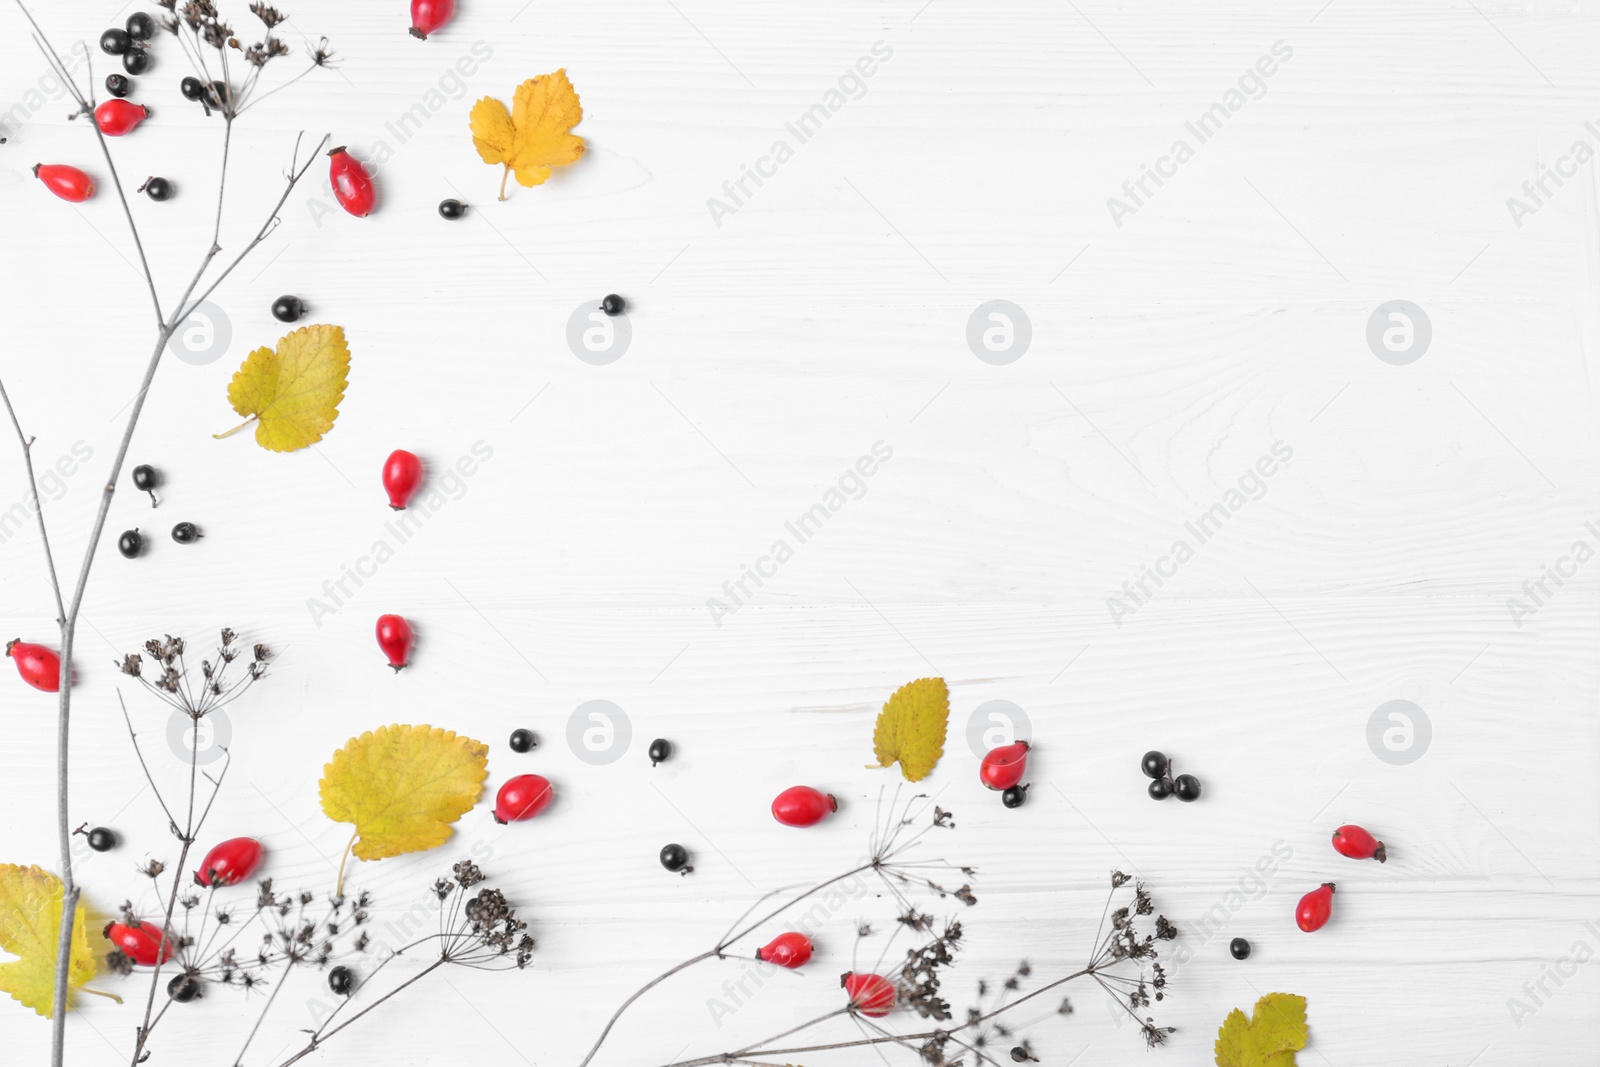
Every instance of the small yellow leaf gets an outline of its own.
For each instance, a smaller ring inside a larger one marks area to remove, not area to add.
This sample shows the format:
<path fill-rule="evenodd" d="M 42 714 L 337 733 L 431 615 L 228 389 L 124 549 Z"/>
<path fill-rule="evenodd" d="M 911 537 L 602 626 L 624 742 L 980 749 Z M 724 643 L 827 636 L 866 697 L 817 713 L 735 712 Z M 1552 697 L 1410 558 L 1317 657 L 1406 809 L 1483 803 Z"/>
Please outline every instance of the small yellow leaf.
<path fill-rule="evenodd" d="M 347 386 L 350 355 L 341 326 L 318 325 L 299 328 L 280 339 L 276 351 L 263 347 L 251 353 L 231 380 L 227 393 L 234 411 L 257 421 L 255 439 L 265 449 L 280 452 L 296 451 L 318 441 L 332 428 Z"/>
<path fill-rule="evenodd" d="M 922 780 L 929 774 L 942 755 L 946 736 L 949 707 L 948 687 L 942 678 L 926 678 L 908 683 L 897 690 L 885 704 L 876 722 L 873 739 L 874 753 L 881 767 L 887 767 L 898 760 L 905 780 L 914 782 Z"/>
<path fill-rule="evenodd" d="M 475 805 L 487 774 L 488 748 L 484 744 L 442 729 L 423 725 L 389 725 L 350 740 L 325 767 L 319 790 L 324 812 L 334 821 L 354 824 L 358 836 L 352 851 L 361 860 L 376 860 L 436 847 L 451 836 L 451 825 Z"/>
<path fill-rule="evenodd" d="M 25 867 L 7 864 L 0 866 L 0 948 L 21 958 L 0 965 L 0 989 L 46 1018 L 52 1015 L 57 953 L 65 891 L 61 879 L 35 866 Z M 69 987 L 81 987 L 93 976 L 97 967 L 89 946 L 84 905 L 80 902 L 76 908 L 68 980 Z"/>
<path fill-rule="evenodd" d="M 1296 1067 L 1295 1052 L 1305 1047 L 1308 1037 L 1306 998 L 1294 994 L 1270 993 L 1256 1001 L 1252 1016 L 1247 1018 L 1239 1008 L 1231 1011 L 1220 1028 L 1214 1047 L 1216 1067 Z"/>
<path fill-rule="evenodd" d="M 582 156 L 586 147 L 583 139 L 568 132 L 584 118 L 580 101 L 564 69 L 524 81 L 516 88 L 510 114 L 500 101 L 486 96 L 475 104 L 468 118 L 475 148 L 485 163 L 505 166 L 499 199 L 504 200 L 505 176 L 514 173 L 519 184 L 529 188 L 546 182 L 555 167 L 570 165 Z"/>

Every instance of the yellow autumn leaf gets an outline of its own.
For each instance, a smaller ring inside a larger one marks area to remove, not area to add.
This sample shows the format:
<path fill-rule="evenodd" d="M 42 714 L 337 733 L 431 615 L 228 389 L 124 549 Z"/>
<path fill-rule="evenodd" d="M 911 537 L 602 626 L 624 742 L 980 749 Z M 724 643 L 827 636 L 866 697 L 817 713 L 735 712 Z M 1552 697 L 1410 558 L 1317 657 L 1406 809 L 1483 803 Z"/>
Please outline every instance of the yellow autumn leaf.
<path fill-rule="evenodd" d="M 323 810 L 334 821 L 354 824 L 353 854 L 363 860 L 376 860 L 439 846 L 452 834 L 450 826 L 475 805 L 487 774 L 487 745 L 440 728 L 423 725 L 389 725 L 352 739 L 327 762 L 319 788 Z"/>
<path fill-rule="evenodd" d="M 228 386 L 228 399 L 236 412 L 249 418 L 243 425 L 214 437 L 227 437 L 255 422 L 257 443 L 268 450 L 289 453 L 319 441 L 333 426 L 347 386 L 350 355 L 341 326 L 317 325 L 294 330 L 279 340 L 276 351 L 263 347 L 251 352 Z"/>
<path fill-rule="evenodd" d="M 0 948 L 20 958 L 0 965 L 0 989 L 44 1017 L 52 1016 L 57 953 L 65 891 L 61 879 L 35 866 L 4 865 L 0 865 Z M 81 987 L 93 976 L 97 967 L 89 946 L 84 905 L 80 902 L 76 908 L 68 980 L 69 987 Z"/>
<path fill-rule="evenodd" d="M 873 737 L 874 753 L 881 767 L 887 767 L 897 761 L 906 780 L 915 782 L 927 777 L 943 754 L 949 710 L 948 688 L 942 678 L 924 678 L 906 684 L 896 691 L 885 704 L 877 719 Z"/>
<path fill-rule="evenodd" d="M 1220 1028 L 1214 1048 L 1217 1067 L 1296 1067 L 1295 1052 L 1305 1047 L 1308 1039 L 1306 998 L 1293 994 L 1271 993 L 1259 998 L 1249 1019 L 1237 1008 L 1231 1011 Z"/>
<path fill-rule="evenodd" d="M 498 100 L 487 96 L 475 103 L 469 118 L 475 148 L 485 163 L 504 165 L 499 200 L 505 200 L 506 177 L 514 173 L 519 184 L 529 188 L 546 182 L 554 167 L 570 165 L 583 155 L 586 146 L 582 138 L 568 132 L 583 119 L 581 102 L 564 69 L 524 81 L 516 88 L 511 112 Z"/>

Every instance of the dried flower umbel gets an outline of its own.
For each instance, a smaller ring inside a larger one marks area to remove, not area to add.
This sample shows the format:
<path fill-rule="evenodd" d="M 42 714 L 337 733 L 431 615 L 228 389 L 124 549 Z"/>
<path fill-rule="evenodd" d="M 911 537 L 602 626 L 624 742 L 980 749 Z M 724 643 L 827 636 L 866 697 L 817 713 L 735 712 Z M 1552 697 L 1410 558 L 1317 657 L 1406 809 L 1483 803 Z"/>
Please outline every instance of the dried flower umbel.
<path fill-rule="evenodd" d="M 159 26 L 176 39 L 206 90 L 201 100 L 208 112 L 217 111 L 230 121 L 260 100 L 294 83 L 317 68 L 330 65 L 332 57 L 325 38 L 310 52 L 307 67 L 268 91 L 260 91 L 262 73 L 269 64 L 293 54 L 291 48 L 275 31 L 290 19 L 288 15 L 273 7 L 256 1 L 248 9 L 264 29 L 259 41 L 244 44 L 211 0 L 156 0 L 169 13 L 158 16 Z"/>

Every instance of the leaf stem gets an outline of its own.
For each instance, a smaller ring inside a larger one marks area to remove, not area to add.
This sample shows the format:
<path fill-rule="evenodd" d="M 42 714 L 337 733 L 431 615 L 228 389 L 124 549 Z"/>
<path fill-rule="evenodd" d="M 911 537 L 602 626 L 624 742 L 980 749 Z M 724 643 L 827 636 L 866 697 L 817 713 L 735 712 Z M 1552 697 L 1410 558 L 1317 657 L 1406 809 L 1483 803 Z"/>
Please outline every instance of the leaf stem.
<path fill-rule="evenodd" d="M 257 421 L 258 416 L 252 415 L 239 425 L 229 430 L 219 434 L 213 434 L 213 438 L 218 440 L 227 438 L 247 428 L 253 423 Z"/>
<path fill-rule="evenodd" d="M 336 884 L 335 898 L 341 898 L 345 895 L 343 888 L 346 863 L 350 855 L 359 832 L 359 827 L 352 834 L 350 839 L 342 853 Z"/>

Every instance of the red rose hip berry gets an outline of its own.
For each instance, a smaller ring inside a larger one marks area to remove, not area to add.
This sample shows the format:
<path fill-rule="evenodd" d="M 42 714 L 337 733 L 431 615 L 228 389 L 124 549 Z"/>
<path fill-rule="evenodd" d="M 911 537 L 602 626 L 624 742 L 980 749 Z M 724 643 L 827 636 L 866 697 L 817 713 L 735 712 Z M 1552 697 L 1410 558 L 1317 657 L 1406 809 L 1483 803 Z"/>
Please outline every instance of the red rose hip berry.
<path fill-rule="evenodd" d="M 196 884 L 203 887 L 214 888 L 235 885 L 249 878 L 258 866 L 263 854 L 263 848 L 258 840 L 247 837 L 239 837 L 224 841 L 214 847 L 206 854 L 194 876 Z"/>
<path fill-rule="evenodd" d="M 14 639 L 6 644 L 6 655 L 13 659 L 22 678 L 29 685 L 39 690 L 53 693 L 59 691 L 61 665 L 58 653 L 44 646 Z"/>
<path fill-rule="evenodd" d="M 34 175 L 56 196 L 67 201 L 77 203 L 86 201 L 94 195 L 96 187 L 93 179 L 80 169 L 65 165 L 36 164 L 33 169 Z"/>
<path fill-rule="evenodd" d="M 831 794 L 827 794 L 808 786 L 793 786 L 780 793 L 772 803 L 771 808 L 774 818 L 784 825 L 796 827 L 807 827 L 815 825 L 838 809 L 837 801 Z"/>
<path fill-rule="evenodd" d="M 382 481 L 392 509 L 405 510 L 421 483 L 423 471 L 421 460 L 414 454 L 406 450 L 398 449 L 391 453 L 385 462 L 382 473 Z"/>
<path fill-rule="evenodd" d="M 424 39 L 450 21 L 454 14 L 455 4 L 454 0 L 411 0 L 410 8 L 412 23 L 410 34 L 419 39 Z"/>
<path fill-rule="evenodd" d="M 1383 842 L 1378 840 L 1365 829 L 1357 825 L 1350 824 L 1338 827 L 1332 834 L 1332 844 L 1336 851 L 1345 856 L 1354 859 L 1375 859 L 1381 863 L 1386 862 L 1386 848 Z"/>
<path fill-rule="evenodd" d="M 367 217 L 374 208 L 376 203 L 375 189 L 370 175 L 363 164 L 348 153 L 345 147 L 338 147 L 328 153 L 330 160 L 330 182 L 336 198 L 345 211 L 356 217 Z"/>
<path fill-rule="evenodd" d="M 94 112 L 95 121 L 101 132 L 107 136 L 120 137 L 130 132 L 149 116 L 149 110 L 146 106 L 118 98 L 112 98 L 99 105 Z"/>
<path fill-rule="evenodd" d="M 553 798 L 553 788 L 547 779 L 539 775 L 528 774 L 514 777 L 505 782 L 498 792 L 493 816 L 497 822 L 503 824 L 531 819 L 538 815 L 548 807 Z"/>
<path fill-rule="evenodd" d="M 175 937 L 169 933 L 164 937 L 160 927 L 153 923 L 129 923 L 114 921 L 105 926 L 104 936 L 134 964 L 142 966 L 156 966 L 158 962 L 165 963 L 172 959 L 175 947 Z"/>
<path fill-rule="evenodd" d="M 850 997 L 849 1006 L 861 1014 L 873 1017 L 883 1017 L 890 1013 L 896 1003 L 896 990 L 892 982 L 880 975 L 848 972 L 841 976 L 841 985 Z"/>
<path fill-rule="evenodd" d="M 1297 924 L 1303 932 L 1313 932 L 1323 927 L 1330 919 L 1333 896 L 1335 889 L 1334 883 L 1324 883 L 1322 886 L 1304 895 L 1298 903 L 1295 915 Z"/>
<path fill-rule="evenodd" d="M 799 968 L 811 959 L 813 948 L 812 943 L 804 934 L 797 932 L 787 932 L 779 935 L 766 945 L 756 951 L 756 959 L 790 969 Z"/>
<path fill-rule="evenodd" d="M 378 618 L 375 630 L 378 645 L 388 659 L 390 665 L 397 673 L 407 666 L 414 642 L 413 630 L 408 621 L 402 616 L 393 614 L 385 614 Z"/>
<path fill-rule="evenodd" d="M 980 765 L 980 781 L 991 790 L 1004 791 L 1018 784 L 1025 774 L 1027 757 L 1030 747 L 1028 741 L 1018 741 L 1008 745 L 997 747 L 986 754 Z"/>

